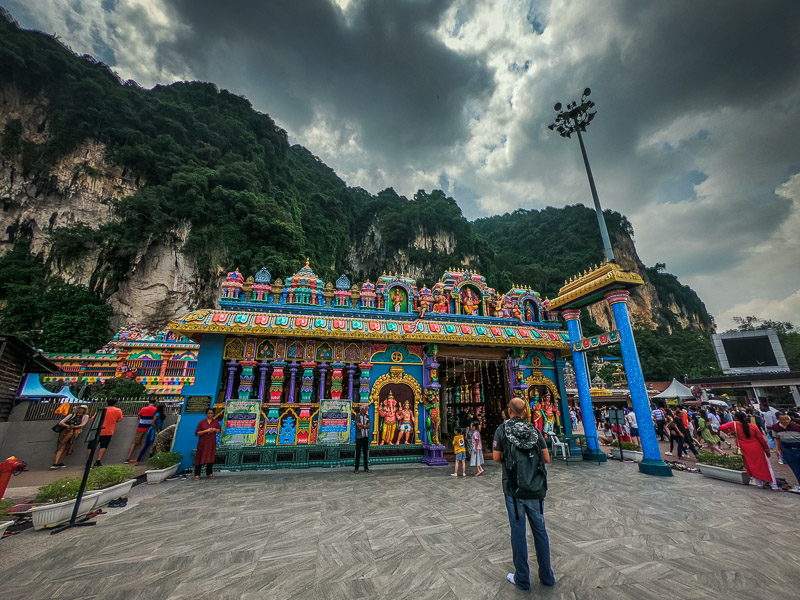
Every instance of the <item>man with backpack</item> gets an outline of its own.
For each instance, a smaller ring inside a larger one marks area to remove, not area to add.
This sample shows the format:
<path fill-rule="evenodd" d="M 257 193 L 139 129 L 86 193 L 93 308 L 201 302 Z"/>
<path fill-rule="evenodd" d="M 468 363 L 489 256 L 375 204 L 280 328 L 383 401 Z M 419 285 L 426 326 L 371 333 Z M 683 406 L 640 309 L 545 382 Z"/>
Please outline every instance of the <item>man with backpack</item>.
<path fill-rule="evenodd" d="M 493 440 L 493 459 L 503 465 L 502 483 L 511 531 L 511 539 L 515 573 L 508 573 L 507 580 L 522 590 L 530 590 L 530 572 L 526 534 L 526 514 L 532 530 L 537 558 L 539 579 L 543 585 L 552 586 L 556 583 L 551 566 L 549 539 L 543 515 L 543 504 L 547 489 L 547 476 L 545 465 L 551 461 L 543 435 L 530 423 L 523 419 L 526 411 L 526 404 L 521 398 L 515 397 L 509 403 L 509 420 L 498 427 Z"/>

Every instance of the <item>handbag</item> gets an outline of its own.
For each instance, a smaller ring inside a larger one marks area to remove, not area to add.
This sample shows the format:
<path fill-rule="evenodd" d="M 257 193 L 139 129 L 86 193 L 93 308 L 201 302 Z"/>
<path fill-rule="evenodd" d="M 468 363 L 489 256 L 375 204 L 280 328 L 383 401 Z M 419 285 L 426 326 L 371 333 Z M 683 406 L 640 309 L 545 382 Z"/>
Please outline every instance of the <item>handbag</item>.
<path fill-rule="evenodd" d="M 53 425 L 51 429 L 56 433 L 60 433 L 67 428 L 59 423 L 56 423 L 58 424 Z"/>

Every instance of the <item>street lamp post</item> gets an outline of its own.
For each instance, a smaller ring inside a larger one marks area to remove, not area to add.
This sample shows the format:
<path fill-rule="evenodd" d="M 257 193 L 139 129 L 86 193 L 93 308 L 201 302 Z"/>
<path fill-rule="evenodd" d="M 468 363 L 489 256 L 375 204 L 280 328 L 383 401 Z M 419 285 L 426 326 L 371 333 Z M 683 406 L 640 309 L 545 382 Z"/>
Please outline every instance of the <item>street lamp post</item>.
<path fill-rule="evenodd" d="M 547 128 L 557 131 L 562 137 L 570 138 L 572 133 L 577 134 L 588 178 L 603 242 L 605 255 L 608 261 L 615 261 L 614 256 L 598 196 L 594 180 L 581 134 L 595 117 L 594 102 L 587 99 L 592 91 L 587 87 L 583 93 L 580 104 L 574 101 L 565 107 L 559 102 L 555 104 L 554 108 L 558 113 L 554 123 L 550 124 Z"/>

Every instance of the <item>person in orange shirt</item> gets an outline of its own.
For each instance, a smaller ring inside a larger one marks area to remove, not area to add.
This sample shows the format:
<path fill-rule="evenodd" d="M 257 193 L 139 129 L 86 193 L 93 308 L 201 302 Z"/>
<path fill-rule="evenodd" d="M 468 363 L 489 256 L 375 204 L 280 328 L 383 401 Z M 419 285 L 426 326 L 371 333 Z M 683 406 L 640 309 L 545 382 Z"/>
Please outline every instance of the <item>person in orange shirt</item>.
<path fill-rule="evenodd" d="M 101 430 L 97 439 L 93 442 L 89 442 L 87 453 L 87 461 L 92 451 L 98 443 L 99 445 L 99 451 L 94 466 L 102 466 L 102 459 L 106 451 L 115 432 L 115 428 L 117 423 L 123 419 L 123 411 L 116 406 L 118 400 L 110 397 L 107 401 L 107 407 Z"/>

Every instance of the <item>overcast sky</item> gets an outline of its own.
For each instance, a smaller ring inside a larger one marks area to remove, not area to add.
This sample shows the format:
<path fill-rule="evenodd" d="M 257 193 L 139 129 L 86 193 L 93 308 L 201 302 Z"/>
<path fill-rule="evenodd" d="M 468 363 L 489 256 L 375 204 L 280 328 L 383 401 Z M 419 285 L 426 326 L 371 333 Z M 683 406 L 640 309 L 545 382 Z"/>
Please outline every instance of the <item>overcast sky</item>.
<path fill-rule="evenodd" d="M 565 140 L 545 128 L 554 119 L 553 103 L 577 100 L 584 87 L 590 86 L 599 112 L 585 138 L 602 205 L 626 214 L 634 226 L 638 252 L 647 266 L 660 262 L 700 294 L 722 330 L 732 325 L 731 316 L 748 314 L 800 323 L 800 2 L 679 0 L 664 2 L 617 1 L 325 0 L 263 1 L 161 0 L 0 0 L 23 26 L 56 34 L 78 54 L 89 53 L 146 87 L 182 79 L 208 80 L 247 98 L 336 171 L 350 185 L 376 192 L 389 186 L 406 195 L 439 187 L 456 199 L 469 219 L 513 210 L 592 202 L 576 139 Z"/>

